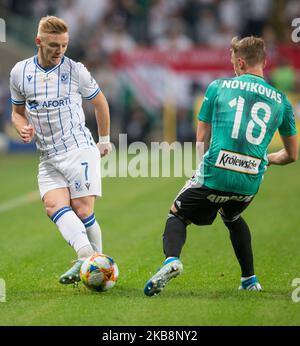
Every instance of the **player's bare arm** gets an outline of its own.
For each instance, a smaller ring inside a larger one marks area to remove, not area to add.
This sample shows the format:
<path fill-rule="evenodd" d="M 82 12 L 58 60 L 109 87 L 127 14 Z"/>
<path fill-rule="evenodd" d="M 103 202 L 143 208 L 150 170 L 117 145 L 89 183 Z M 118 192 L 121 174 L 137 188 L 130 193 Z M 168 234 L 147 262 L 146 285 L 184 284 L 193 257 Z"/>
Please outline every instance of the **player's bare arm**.
<path fill-rule="evenodd" d="M 283 149 L 279 151 L 268 155 L 269 165 L 273 164 L 278 165 L 284 165 L 297 161 L 298 157 L 298 150 L 297 135 L 292 135 L 294 136 L 287 136 L 289 137 L 281 136 L 281 137 L 284 147 Z"/>
<path fill-rule="evenodd" d="M 211 124 L 200 120 L 198 121 L 196 147 L 200 160 L 201 160 L 204 153 L 208 150 L 210 142 L 211 136 Z M 173 213 L 177 214 L 177 209 L 173 203 L 170 209 Z M 204 149 L 203 147 L 204 144 Z"/>
<path fill-rule="evenodd" d="M 211 125 L 210 123 L 199 120 L 198 122 L 197 133 L 197 150 L 200 156 L 201 156 L 208 150 L 210 142 L 211 136 Z M 202 142 L 204 145 L 204 151 L 202 154 Z"/>
<path fill-rule="evenodd" d="M 34 134 L 34 128 L 29 124 L 27 119 L 25 115 L 25 106 L 23 105 L 12 105 L 12 122 L 17 131 L 22 139 L 23 143 L 30 143 L 33 138 Z"/>
<path fill-rule="evenodd" d="M 100 92 L 91 101 L 95 109 L 95 113 L 98 127 L 99 141 L 97 145 L 102 157 L 108 154 L 112 149 L 110 142 L 110 122 L 109 107 L 106 98 L 102 92 Z"/>

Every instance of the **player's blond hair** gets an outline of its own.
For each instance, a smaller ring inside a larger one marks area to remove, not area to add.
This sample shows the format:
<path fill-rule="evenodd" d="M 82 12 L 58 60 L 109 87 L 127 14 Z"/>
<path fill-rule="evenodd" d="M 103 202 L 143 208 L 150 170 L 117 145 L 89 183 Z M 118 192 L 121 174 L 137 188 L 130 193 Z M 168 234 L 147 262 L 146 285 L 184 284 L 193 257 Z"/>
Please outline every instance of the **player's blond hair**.
<path fill-rule="evenodd" d="M 251 36 L 240 39 L 238 37 L 234 37 L 231 42 L 231 51 L 233 52 L 235 57 L 239 57 L 245 60 L 247 65 L 252 67 L 259 64 L 264 64 L 266 57 L 266 52 L 264 40 L 262 38 Z"/>
<path fill-rule="evenodd" d="M 68 32 L 68 26 L 63 19 L 53 16 L 45 16 L 47 17 L 42 17 L 39 23 L 38 28 L 38 36 L 42 36 L 44 34 L 62 34 Z"/>

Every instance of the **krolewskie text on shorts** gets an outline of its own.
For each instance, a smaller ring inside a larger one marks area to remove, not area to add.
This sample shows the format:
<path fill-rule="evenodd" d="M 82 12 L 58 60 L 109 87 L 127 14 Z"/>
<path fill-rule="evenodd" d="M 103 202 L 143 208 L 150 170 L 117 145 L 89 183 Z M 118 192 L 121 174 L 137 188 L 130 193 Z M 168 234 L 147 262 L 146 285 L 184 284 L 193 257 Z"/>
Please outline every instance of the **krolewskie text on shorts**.
<path fill-rule="evenodd" d="M 249 174 L 258 174 L 259 164 L 260 166 L 261 160 L 261 159 L 250 156 L 245 155 L 238 153 L 224 150 L 220 150 L 215 166 L 220 168 L 227 169 L 238 172 Z"/>

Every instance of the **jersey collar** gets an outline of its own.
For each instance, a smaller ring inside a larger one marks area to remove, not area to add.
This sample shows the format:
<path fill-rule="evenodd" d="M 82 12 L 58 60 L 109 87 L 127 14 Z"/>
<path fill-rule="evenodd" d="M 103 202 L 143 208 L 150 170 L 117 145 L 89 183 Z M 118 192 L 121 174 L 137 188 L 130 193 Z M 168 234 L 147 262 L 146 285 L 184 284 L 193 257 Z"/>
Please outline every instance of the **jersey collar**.
<path fill-rule="evenodd" d="M 64 62 L 65 56 L 63 56 L 59 64 L 56 65 L 50 68 L 43 68 L 38 62 L 37 55 L 35 55 L 34 58 L 34 62 L 37 67 L 37 68 L 43 72 L 48 74 L 52 72 L 56 69 Z"/>
<path fill-rule="evenodd" d="M 246 73 L 243 75 L 248 75 L 259 78 L 264 80 L 264 77 L 254 74 L 250 73 Z"/>

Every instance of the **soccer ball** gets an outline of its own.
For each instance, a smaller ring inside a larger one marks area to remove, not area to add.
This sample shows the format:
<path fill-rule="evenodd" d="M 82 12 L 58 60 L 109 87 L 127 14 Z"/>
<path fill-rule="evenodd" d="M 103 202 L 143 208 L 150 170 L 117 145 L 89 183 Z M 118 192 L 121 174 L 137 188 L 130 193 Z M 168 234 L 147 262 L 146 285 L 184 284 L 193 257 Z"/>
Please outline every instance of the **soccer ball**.
<path fill-rule="evenodd" d="M 95 254 L 85 259 L 81 267 L 80 272 L 80 276 L 81 280 L 86 287 L 92 290 L 101 291 L 106 291 L 114 286 L 117 280 L 119 273 L 118 267 L 112 258 L 106 255 L 102 254 Z"/>

